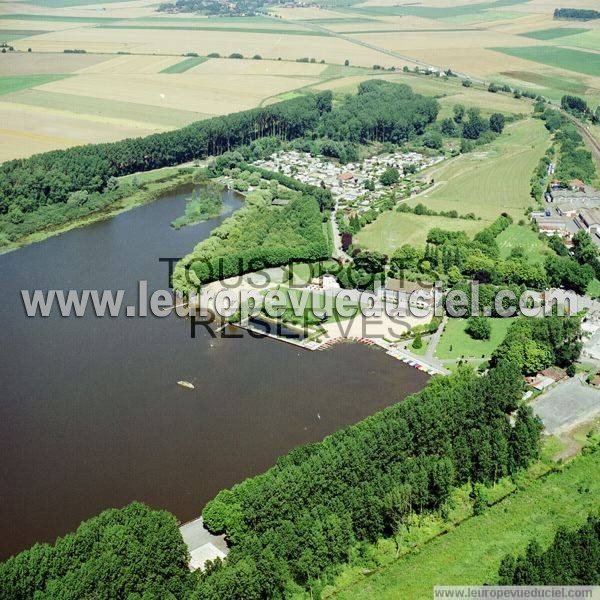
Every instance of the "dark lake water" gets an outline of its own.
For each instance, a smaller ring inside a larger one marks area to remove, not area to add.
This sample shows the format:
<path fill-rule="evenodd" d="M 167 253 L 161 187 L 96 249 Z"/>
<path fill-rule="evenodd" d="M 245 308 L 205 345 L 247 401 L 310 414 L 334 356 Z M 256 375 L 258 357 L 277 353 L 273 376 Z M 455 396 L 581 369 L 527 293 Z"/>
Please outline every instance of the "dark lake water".
<path fill-rule="evenodd" d="M 27 318 L 22 302 L 20 289 L 126 289 L 125 303 L 135 303 L 138 280 L 147 280 L 149 291 L 167 288 L 168 268 L 159 257 L 182 257 L 225 217 L 176 231 L 168 223 L 183 212 L 187 189 L 113 218 L 0 256 L 0 329 L 2 354 L 0 362 L 0 559 L 40 541 L 52 541 L 107 507 L 120 507 L 135 499 L 172 511 L 182 522 L 199 515 L 204 504 L 221 489 L 272 466 L 276 458 L 298 444 L 318 440 L 342 426 L 353 423 L 425 386 L 426 375 L 370 347 L 346 344 L 324 352 L 309 352 L 269 339 L 213 339 L 202 329 L 193 340 L 188 321 L 175 316 L 139 318 L 60 317 L 56 312 L 47 318 Z M 195 390 L 185 390 L 175 383 L 182 379 L 195 383 Z M 227 205 L 235 209 L 240 202 L 228 194 Z"/>

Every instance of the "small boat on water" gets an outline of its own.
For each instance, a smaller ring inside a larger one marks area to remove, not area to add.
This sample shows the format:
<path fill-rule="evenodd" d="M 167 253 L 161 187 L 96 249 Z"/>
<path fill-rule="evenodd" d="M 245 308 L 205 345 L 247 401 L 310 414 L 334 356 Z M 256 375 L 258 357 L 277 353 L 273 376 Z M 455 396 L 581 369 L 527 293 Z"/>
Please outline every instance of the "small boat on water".
<path fill-rule="evenodd" d="M 195 389 L 195 386 L 191 383 L 187 381 L 181 380 L 182 381 L 178 381 L 177 384 L 183 387 L 190 389 Z"/>

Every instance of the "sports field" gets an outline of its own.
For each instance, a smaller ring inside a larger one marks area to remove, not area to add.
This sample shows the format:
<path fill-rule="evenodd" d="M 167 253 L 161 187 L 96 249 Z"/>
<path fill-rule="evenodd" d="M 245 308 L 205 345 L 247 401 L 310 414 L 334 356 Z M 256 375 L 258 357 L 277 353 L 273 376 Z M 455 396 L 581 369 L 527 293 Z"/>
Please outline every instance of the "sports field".
<path fill-rule="evenodd" d="M 500 561 L 508 553 L 522 552 L 533 538 L 545 546 L 550 543 L 557 528 L 562 526 L 575 527 L 581 525 L 591 511 L 597 509 L 600 490 L 600 451 L 576 457 L 560 471 L 537 480 L 527 487 L 486 510 L 482 515 L 473 517 L 409 555 L 393 562 L 372 575 L 342 590 L 335 597 L 343 600 L 415 598 L 431 598 L 434 585 L 474 585 L 495 582 Z"/>

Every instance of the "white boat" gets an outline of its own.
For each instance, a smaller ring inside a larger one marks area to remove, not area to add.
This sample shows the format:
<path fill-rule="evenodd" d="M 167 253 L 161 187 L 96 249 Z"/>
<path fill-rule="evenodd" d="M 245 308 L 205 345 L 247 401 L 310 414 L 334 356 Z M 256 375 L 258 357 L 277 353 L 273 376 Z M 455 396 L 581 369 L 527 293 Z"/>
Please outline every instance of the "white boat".
<path fill-rule="evenodd" d="M 191 383 L 187 381 L 181 380 L 182 381 L 178 381 L 177 384 L 183 387 L 190 389 L 195 389 L 195 386 Z"/>

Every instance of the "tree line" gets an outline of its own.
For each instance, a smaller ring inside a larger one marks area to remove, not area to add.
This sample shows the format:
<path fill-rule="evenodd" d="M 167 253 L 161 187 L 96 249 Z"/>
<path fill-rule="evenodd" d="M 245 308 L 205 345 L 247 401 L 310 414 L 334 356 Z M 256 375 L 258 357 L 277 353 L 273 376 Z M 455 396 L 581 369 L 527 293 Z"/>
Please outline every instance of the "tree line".
<path fill-rule="evenodd" d="M 539 586 L 580 585 L 600 585 L 600 519 L 597 513 L 590 515 L 585 523 L 578 528 L 572 529 L 562 528 L 557 531 L 549 547 L 544 550 L 537 540 L 532 540 L 524 552 L 516 557 L 511 554 L 506 555 L 501 562 L 498 573 L 498 585 L 535 585 Z"/>
<path fill-rule="evenodd" d="M 204 509 L 203 516 L 208 527 L 216 533 L 224 532 L 233 547 L 224 565 L 218 561 L 201 576 L 197 598 L 278 598 L 297 585 L 308 587 L 347 559 L 354 544 L 362 540 L 373 541 L 382 535 L 390 534 L 408 515 L 438 508 L 447 498 L 453 487 L 469 481 L 490 483 L 529 464 L 538 454 L 541 425 L 526 406 L 520 404 L 523 383 L 519 367 L 506 360 L 480 378 L 467 369 L 451 377 L 434 378 L 425 390 L 359 423 L 336 432 L 321 442 L 296 448 L 265 473 L 219 493 Z M 508 413 L 516 410 L 514 425 L 510 424 Z"/>
<path fill-rule="evenodd" d="M 575 8 L 557 8 L 554 12 L 554 19 L 560 19 L 583 20 L 583 21 L 592 20 L 600 18 L 600 11 L 591 9 Z"/>
<path fill-rule="evenodd" d="M 155 511 L 142 504 L 135 502 L 122 509 L 110 509 L 82 523 L 76 531 L 56 540 L 54 545 L 39 543 L 0 564 L 0 600 L 50 600 L 54 599 L 77 600 L 84 598 L 127 598 L 131 600 L 189 598 L 193 585 L 187 567 L 188 551 L 179 531 L 176 518 L 165 510 Z"/>

